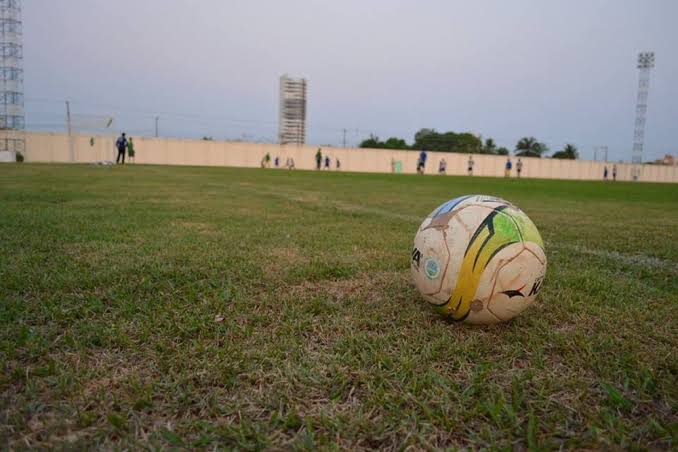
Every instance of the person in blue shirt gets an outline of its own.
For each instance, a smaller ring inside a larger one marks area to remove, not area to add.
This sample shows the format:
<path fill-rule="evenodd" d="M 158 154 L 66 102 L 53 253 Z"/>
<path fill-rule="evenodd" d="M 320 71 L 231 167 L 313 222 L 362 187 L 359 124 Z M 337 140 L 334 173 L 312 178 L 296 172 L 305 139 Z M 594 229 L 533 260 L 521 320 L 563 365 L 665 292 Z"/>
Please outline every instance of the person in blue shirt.
<path fill-rule="evenodd" d="M 511 173 L 512 165 L 510 158 L 507 158 L 507 160 L 505 166 L 505 177 L 510 177 Z"/>
<path fill-rule="evenodd" d="M 128 145 L 128 142 L 126 138 L 126 134 L 122 133 L 120 137 L 117 140 L 115 145 L 118 151 L 117 160 L 116 158 L 116 163 L 120 164 L 120 163 L 124 165 L 125 161 L 125 152 Z"/>
<path fill-rule="evenodd" d="M 419 159 L 417 165 L 417 172 L 420 174 L 424 174 L 425 166 L 427 158 L 427 154 L 425 150 L 422 150 L 420 154 Z"/>

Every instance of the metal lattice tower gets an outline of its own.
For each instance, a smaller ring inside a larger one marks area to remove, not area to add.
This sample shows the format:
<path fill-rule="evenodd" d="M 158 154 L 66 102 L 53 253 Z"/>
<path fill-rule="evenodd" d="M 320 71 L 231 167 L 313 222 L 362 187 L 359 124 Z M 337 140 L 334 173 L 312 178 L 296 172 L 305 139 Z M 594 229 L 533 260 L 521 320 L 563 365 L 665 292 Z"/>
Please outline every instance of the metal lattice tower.
<path fill-rule="evenodd" d="M 0 151 L 7 151 L 15 153 L 24 151 L 24 144 L 23 131 L 25 126 L 23 81 L 23 56 L 21 10 L 20 0 L 0 0 Z"/>
<path fill-rule="evenodd" d="M 636 115 L 634 133 L 634 138 L 632 154 L 632 163 L 637 164 L 641 164 L 644 144 L 644 139 L 646 119 L 648 94 L 649 90 L 650 69 L 654 68 L 655 58 L 654 52 L 641 52 L 638 56 L 637 68 L 639 69 L 639 80 L 636 109 Z M 634 175 L 635 180 L 639 175 L 637 171 Z"/>

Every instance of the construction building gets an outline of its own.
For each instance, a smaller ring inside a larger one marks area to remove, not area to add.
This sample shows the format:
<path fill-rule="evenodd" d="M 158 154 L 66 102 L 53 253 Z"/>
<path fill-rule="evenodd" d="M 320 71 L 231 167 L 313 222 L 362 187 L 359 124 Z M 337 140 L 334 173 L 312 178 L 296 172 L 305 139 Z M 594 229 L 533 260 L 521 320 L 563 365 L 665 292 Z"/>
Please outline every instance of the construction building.
<path fill-rule="evenodd" d="M 301 78 L 291 78 L 284 74 L 280 79 L 279 127 L 278 132 L 278 140 L 280 144 L 290 144 L 303 145 L 306 140 L 306 101 L 307 83 L 305 79 Z"/>

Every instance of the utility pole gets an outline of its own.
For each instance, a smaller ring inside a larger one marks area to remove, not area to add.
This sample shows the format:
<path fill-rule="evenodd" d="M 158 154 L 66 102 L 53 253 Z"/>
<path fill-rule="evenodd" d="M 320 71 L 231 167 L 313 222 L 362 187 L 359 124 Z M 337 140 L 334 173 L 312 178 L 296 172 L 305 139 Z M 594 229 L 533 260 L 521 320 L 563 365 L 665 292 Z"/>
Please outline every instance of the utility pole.
<path fill-rule="evenodd" d="M 73 139 L 72 134 L 72 125 L 70 107 L 70 102 L 65 100 L 66 108 L 67 130 L 69 143 L 69 147 L 70 161 L 73 162 L 75 161 L 75 156 Z"/>
<path fill-rule="evenodd" d="M 158 124 L 159 118 L 157 115 L 155 118 L 155 136 L 157 139 L 158 135 Z"/>
<path fill-rule="evenodd" d="M 346 148 L 346 137 L 347 129 L 345 128 L 343 128 L 342 131 L 343 132 L 342 145 L 343 148 Z"/>

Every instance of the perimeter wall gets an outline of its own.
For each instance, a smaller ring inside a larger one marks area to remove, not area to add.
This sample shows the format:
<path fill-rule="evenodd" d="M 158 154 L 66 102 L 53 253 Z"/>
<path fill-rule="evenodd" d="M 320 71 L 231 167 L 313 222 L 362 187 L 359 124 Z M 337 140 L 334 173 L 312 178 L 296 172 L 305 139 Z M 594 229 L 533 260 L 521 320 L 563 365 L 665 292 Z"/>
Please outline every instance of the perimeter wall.
<path fill-rule="evenodd" d="M 234 142 L 134 137 L 136 155 L 135 162 L 141 164 L 259 167 L 265 154 L 270 153 L 272 160 L 279 156 L 282 168 L 287 158 L 293 158 L 297 169 L 313 169 L 315 165 L 314 157 L 318 146 L 301 146 Z M 72 136 L 72 145 L 67 134 L 26 132 L 25 162 L 64 162 L 89 163 L 105 160 L 115 160 L 116 152 L 114 146 L 115 136 Z M 400 162 L 403 173 L 415 173 L 418 152 L 374 149 L 349 149 L 323 146 L 322 153 L 331 157 L 334 171 L 336 158 L 340 159 L 342 171 L 392 173 L 393 162 Z M 602 180 L 604 167 L 608 166 L 611 178 L 612 163 L 578 160 L 565 160 L 545 158 L 523 158 L 523 177 L 592 180 Z M 455 153 L 429 152 L 426 173 L 436 175 L 439 159 L 446 158 L 448 175 L 465 175 L 469 154 Z M 474 175 L 503 177 L 506 157 L 475 154 L 473 158 L 475 162 Z M 678 183 L 678 166 L 642 165 L 640 180 L 648 182 L 669 182 Z M 617 163 L 617 180 L 632 180 L 632 165 Z M 511 157 L 514 164 L 513 176 L 515 176 L 515 157 Z"/>

